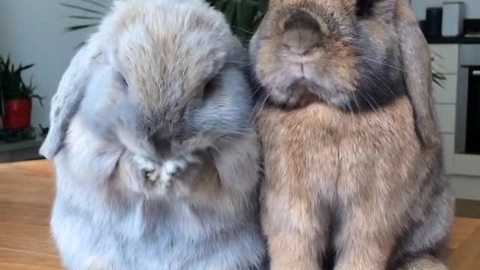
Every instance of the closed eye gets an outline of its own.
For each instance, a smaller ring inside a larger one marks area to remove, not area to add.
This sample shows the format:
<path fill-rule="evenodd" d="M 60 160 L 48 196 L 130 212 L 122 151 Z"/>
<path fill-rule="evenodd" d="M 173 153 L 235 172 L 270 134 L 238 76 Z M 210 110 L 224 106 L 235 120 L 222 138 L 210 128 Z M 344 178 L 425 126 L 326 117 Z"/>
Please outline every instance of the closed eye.
<path fill-rule="evenodd" d="M 218 77 L 216 76 L 209 80 L 208 80 L 204 87 L 203 92 L 203 98 L 206 99 L 211 96 L 213 92 L 214 92 L 218 85 Z"/>
<path fill-rule="evenodd" d="M 116 75 L 116 79 L 120 84 L 122 88 L 122 90 L 126 90 L 125 91 L 128 89 L 129 85 L 125 77 L 126 76 L 124 76 L 119 72 L 117 72 Z"/>
<path fill-rule="evenodd" d="M 357 0 L 356 15 L 360 18 L 364 18 L 368 17 L 372 15 L 372 10 L 374 5 L 373 0 Z"/>

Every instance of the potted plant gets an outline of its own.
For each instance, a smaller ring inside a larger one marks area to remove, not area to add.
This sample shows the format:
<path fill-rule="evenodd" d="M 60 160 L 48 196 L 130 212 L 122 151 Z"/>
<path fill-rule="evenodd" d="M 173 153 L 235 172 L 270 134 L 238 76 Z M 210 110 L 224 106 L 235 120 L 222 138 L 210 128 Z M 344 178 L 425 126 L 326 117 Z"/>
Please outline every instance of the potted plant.
<path fill-rule="evenodd" d="M 207 0 L 208 3 L 224 13 L 227 20 L 231 27 L 233 32 L 246 44 L 247 44 L 260 23 L 267 9 L 268 0 L 239 0 L 235 1 L 227 0 Z"/>
<path fill-rule="evenodd" d="M 10 57 L 6 59 L 0 57 L 0 103 L 2 104 L 3 128 L 7 130 L 21 129 L 30 127 L 32 106 L 32 98 L 37 99 L 42 106 L 42 98 L 38 95 L 34 94 L 35 88 L 32 83 L 32 79 L 27 85 L 22 76 L 23 72 L 33 67 L 33 64 L 27 65 L 19 65 L 17 66 L 11 62 Z"/>

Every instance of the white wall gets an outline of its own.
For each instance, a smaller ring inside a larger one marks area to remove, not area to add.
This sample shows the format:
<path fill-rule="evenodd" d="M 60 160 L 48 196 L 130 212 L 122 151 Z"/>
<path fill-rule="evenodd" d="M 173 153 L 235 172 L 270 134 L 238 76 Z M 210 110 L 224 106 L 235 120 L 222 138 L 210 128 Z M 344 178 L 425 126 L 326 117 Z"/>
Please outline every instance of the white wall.
<path fill-rule="evenodd" d="M 426 14 L 426 7 L 432 7 L 436 6 L 441 7 L 444 2 L 464 2 L 465 4 L 466 18 L 471 19 L 480 19 L 480 0 L 411 0 L 411 5 L 417 16 L 421 20 L 425 20 Z"/>
<path fill-rule="evenodd" d="M 0 0 L 0 55 L 5 56 L 9 54 L 16 63 L 30 64 L 35 62 L 35 66 L 30 72 L 26 72 L 27 78 L 33 73 L 34 82 L 38 89 L 38 94 L 46 97 L 44 109 L 35 100 L 32 116 L 32 125 L 36 127 L 40 123 L 44 126 L 48 126 L 48 115 L 51 96 L 56 90 L 58 82 L 62 75 L 75 51 L 76 46 L 87 37 L 87 33 L 83 32 L 71 33 L 66 33 L 63 28 L 76 22 L 66 17 L 73 12 L 59 4 L 63 2 L 70 2 L 67 0 Z"/>

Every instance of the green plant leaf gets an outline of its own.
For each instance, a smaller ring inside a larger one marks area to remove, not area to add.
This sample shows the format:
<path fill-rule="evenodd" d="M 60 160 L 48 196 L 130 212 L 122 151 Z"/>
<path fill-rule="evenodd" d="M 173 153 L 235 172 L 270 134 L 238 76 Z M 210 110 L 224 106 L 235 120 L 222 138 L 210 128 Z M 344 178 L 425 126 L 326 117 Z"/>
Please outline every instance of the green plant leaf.
<path fill-rule="evenodd" d="M 71 15 L 67 17 L 73 19 L 86 20 L 90 20 L 101 21 L 102 18 L 100 17 L 87 16 L 75 15 Z"/>
<path fill-rule="evenodd" d="M 218 10 L 222 11 L 225 10 L 225 9 L 227 5 L 230 1 L 228 0 L 216 0 L 218 1 L 212 0 L 214 1 L 210 1 L 212 5 L 213 6 Z"/>
<path fill-rule="evenodd" d="M 103 8 L 104 9 L 108 9 L 108 6 L 104 4 L 101 3 L 101 2 L 93 0 L 79 0 L 81 1 L 92 4 L 92 5 Z"/>
<path fill-rule="evenodd" d="M 33 67 L 35 64 L 31 64 L 24 66 L 20 65 L 17 71 L 20 73 L 25 70 L 27 70 Z"/>
<path fill-rule="evenodd" d="M 75 31 L 83 29 L 95 27 L 99 25 L 98 23 L 94 23 L 90 24 L 76 25 L 74 26 L 66 27 L 66 31 L 71 32 L 71 31 Z"/>
<path fill-rule="evenodd" d="M 24 65 L 20 64 L 17 66 L 11 62 L 9 55 L 5 61 L 1 56 L 0 59 L 0 85 L 1 95 L 4 100 L 11 99 L 36 98 L 41 102 L 42 97 L 33 93 L 36 89 L 33 83 L 33 78 L 31 78 L 29 84 L 26 84 L 22 77 L 22 73 L 26 70 L 32 68 L 35 64 Z"/>
<path fill-rule="evenodd" d="M 38 94 L 34 94 L 30 96 L 32 97 L 30 98 L 36 99 L 37 99 L 37 100 L 42 108 L 44 107 L 44 102 L 43 104 L 44 97 L 37 95 Z"/>
<path fill-rule="evenodd" d="M 257 12 L 258 11 L 256 7 L 247 1 L 237 2 L 237 9 L 236 24 L 233 26 L 236 28 L 236 32 L 240 37 L 243 41 L 247 41 L 253 35 L 254 27 L 254 19 Z"/>
<path fill-rule="evenodd" d="M 65 27 L 65 32 L 72 32 L 87 29 L 93 28 L 97 27 L 100 23 L 107 9 L 109 9 L 109 4 L 111 0 L 76 0 L 78 4 L 65 3 L 61 3 L 61 5 L 70 9 L 76 13 L 67 16 L 71 19 L 78 20 L 78 24 L 74 24 L 71 26 Z M 75 48 L 81 47 L 84 42 L 83 42 Z"/>
<path fill-rule="evenodd" d="M 208 0 L 207 2 L 209 3 L 217 9 L 223 12 L 227 21 L 231 26 L 232 32 L 239 37 L 241 41 L 245 43 L 248 42 L 251 37 L 258 26 L 267 8 L 267 0 Z"/>
<path fill-rule="evenodd" d="M 78 10 L 89 13 L 93 14 L 102 15 L 103 17 L 104 13 L 103 12 L 89 8 L 84 7 L 76 5 L 74 5 L 66 3 L 61 3 L 61 5 L 67 7 Z"/>
<path fill-rule="evenodd" d="M 226 4 L 224 13 L 226 18 L 227 22 L 232 25 L 235 19 L 236 11 L 236 3 L 233 1 L 231 1 Z"/>

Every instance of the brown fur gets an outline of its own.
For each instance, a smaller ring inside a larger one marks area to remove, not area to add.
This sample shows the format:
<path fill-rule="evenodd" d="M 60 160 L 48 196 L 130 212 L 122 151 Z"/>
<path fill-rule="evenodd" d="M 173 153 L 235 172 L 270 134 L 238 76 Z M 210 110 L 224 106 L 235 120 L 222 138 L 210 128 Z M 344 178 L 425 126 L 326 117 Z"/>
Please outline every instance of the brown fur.
<path fill-rule="evenodd" d="M 262 193 L 262 223 L 268 242 L 271 259 L 271 269 L 321 269 L 331 249 L 335 251 L 334 270 L 427 269 L 446 269 L 439 259 L 452 217 L 453 199 L 441 174 L 441 144 L 431 104 L 431 79 L 428 49 L 409 8 L 403 0 L 375 0 L 371 18 L 361 22 L 361 27 L 368 35 L 378 57 L 389 61 L 384 67 L 395 66 L 385 74 L 380 83 L 394 81 L 384 89 L 375 85 L 372 91 L 360 80 L 367 75 L 359 68 L 363 58 L 355 44 L 354 35 L 323 31 L 323 44 L 316 46 L 299 32 L 297 38 L 309 47 L 302 65 L 314 75 L 302 77 L 295 77 L 290 59 L 289 45 L 305 49 L 294 42 L 283 42 L 288 30 L 282 29 L 282 23 L 298 9 L 308 12 L 319 21 L 320 29 L 329 29 L 328 17 L 316 17 L 331 15 L 338 20 L 332 26 L 349 28 L 357 23 L 354 0 L 334 1 L 278 1 L 271 1 L 268 13 L 251 43 L 251 54 L 257 78 L 265 89 L 269 103 L 260 112 L 257 124 L 264 149 L 265 177 Z M 344 103 L 350 96 L 353 100 L 367 90 L 374 97 L 381 95 L 380 90 L 390 90 L 389 86 L 400 91 L 381 104 L 372 99 L 369 108 L 352 108 Z M 325 96 L 325 91 L 331 91 L 332 96 Z M 327 28 L 323 27 L 321 21 L 327 21 Z M 312 82 L 317 79 L 321 87 Z"/>

